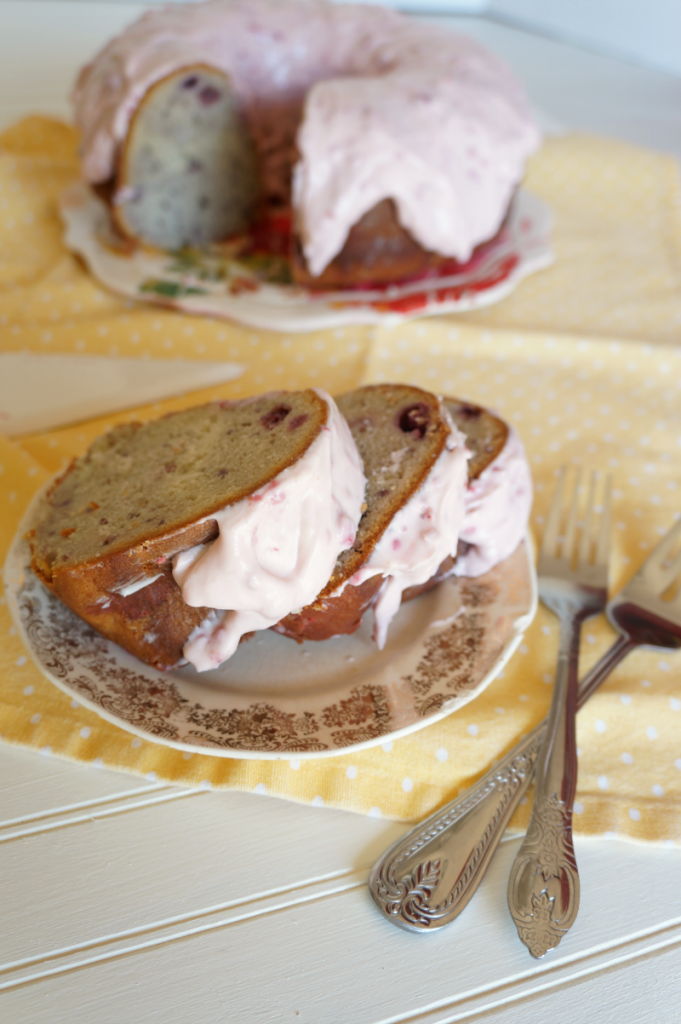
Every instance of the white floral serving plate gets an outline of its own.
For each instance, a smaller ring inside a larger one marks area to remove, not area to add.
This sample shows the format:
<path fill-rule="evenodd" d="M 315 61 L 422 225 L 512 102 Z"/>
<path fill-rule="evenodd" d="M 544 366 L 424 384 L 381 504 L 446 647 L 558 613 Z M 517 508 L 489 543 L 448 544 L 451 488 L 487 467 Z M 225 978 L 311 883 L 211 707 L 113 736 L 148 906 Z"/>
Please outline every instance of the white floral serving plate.
<path fill-rule="evenodd" d="M 288 332 L 304 332 L 355 323 L 398 323 L 414 317 L 476 309 L 499 301 L 515 289 L 524 277 L 548 266 L 553 259 L 550 243 L 552 213 L 540 199 L 519 188 L 503 227 L 493 240 L 479 247 L 469 263 L 452 265 L 399 285 L 370 290 L 312 292 L 290 283 L 286 253 L 289 227 L 277 228 L 274 217 L 267 230 L 269 252 L 250 249 L 248 255 L 230 256 L 226 247 L 208 254 L 193 252 L 167 253 L 125 246 L 113 235 L 108 206 L 83 182 L 70 187 L 61 197 L 60 212 L 65 225 L 65 245 L 82 257 L 97 280 L 121 295 L 179 309 L 183 312 L 233 320 L 257 328 Z"/>
<path fill-rule="evenodd" d="M 516 649 L 536 610 L 536 578 L 528 540 L 510 558 L 476 581 L 453 578 L 402 607 L 391 626 L 386 650 L 378 651 L 371 637 L 371 614 L 354 635 L 300 644 L 269 630 L 258 633 L 217 670 L 200 675 L 190 666 L 166 674 L 155 670 L 97 634 L 47 590 L 30 569 L 30 554 L 25 535 L 30 526 L 30 508 L 10 551 L 5 568 L 5 587 L 14 621 L 37 666 L 55 684 L 112 723 L 147 739 L 183 750 L 232 757 L 269 759 L 322 757 L 357 750 L 412 732 L 461 708 L 480 693 L 501 670 Z"/>

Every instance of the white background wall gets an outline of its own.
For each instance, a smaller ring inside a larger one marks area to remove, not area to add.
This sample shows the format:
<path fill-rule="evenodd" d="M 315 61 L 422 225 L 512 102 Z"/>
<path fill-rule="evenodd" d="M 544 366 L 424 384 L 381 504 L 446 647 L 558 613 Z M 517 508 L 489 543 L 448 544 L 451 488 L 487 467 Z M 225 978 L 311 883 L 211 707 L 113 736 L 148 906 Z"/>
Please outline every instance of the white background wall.
<path fill-rule="evenodd" d="M 577 0 L 490 0 L 485 7 L 485 13 L 530 30 L 538 30 L 565 41 L 676 74 L 681 76 L 681 0 Z"/>
<path fill-rule="evenodd" d="M 405 10 L 450 13 L 475 13 L 570 43 L 681 76 L 681 0 L 372 0 Z"/>
<path fill-rule="evenodd" d="M 426 13 L 476 14 L 571 44 L 662 71 L 681 76 L 681 0 L 363 0 L 395 7 L 401 10 Z M 140 0 L 85 0 L 89 3 L 126 3 Z M 149 5 L 186 0 L 147 0 Z M 3 1 L 0 0 L 0 25 Z"/>

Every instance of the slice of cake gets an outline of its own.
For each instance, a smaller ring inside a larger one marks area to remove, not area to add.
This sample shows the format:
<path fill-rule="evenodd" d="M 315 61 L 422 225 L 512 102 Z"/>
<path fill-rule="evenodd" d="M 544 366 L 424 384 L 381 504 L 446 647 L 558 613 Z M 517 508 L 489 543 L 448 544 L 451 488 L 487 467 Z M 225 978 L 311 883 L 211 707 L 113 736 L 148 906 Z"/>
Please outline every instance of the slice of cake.
<path fill-rule="evenodd" d="M 442 560 L 455 550 L 463 514 L 466 477 L 466 455 L 464 441 L 437 396 L 413 386 L 388 384 L 363 387 L 338 398 L 339 408 L 346 418 L 363 460 L 367 479 L 367 505 L 353 547 L 341 554 L 328 584 L 311 605 L 287 617 L 274 628 L 292 638 L 321 640 L 357 629 L 367 608 L 374 604 L 379 622 L 378 639 L 383 644 L 389 622 L 405 589 L 424 584 L 436 571 Z"/>
<path fill-rule="evenodd" d="M 174 556 L 189 550 L 203 553 L 187 576 L 206 571 L 210 551 L 224 555 L 225 532 L 220 522 L 241 515 L 241 526 L 230 534 L 249 547 L 249 524 L 259 526 L 259 576 L 245 581 L 233 563 L 224 581 L 227 591 L 260 587 L 260 598 L 242 609 L 247 617 L 258 611 L 270 626 L 289 611 L 312 599 L 328 579 L 340 550 L 352 545 L 363 502 L 365 483 L 360 460 L 344 420 L 325 392 L 308 391 L 274 393 L 241 402 L 218 402 L 183 411 L 143 424 L 123 424 L 95 442 L 83 457 L 75 461 L 47 494 L 43 517 L 32 532 L 32 567 L 45 585 L 94 628 L 149 663 L 164 669 L 178 664 L 191 633 L 204 631 L 204 660 L 215 656 L 205 623 L 212 608 L 239 609 L 230 599 L 202 601 L 182 593 L 172 574 Z M 307 518 L 282 539 L 275 524 L 301 500 L 308 516 L 324 516 L 324 529 L 311 534 Z M 212 615 L 212 622 L 232 648 L 251 626 L 240 619 L 227 628 Z"/>
<path fill-rule="evenodd" d="M 405 429 L 419 420 L 448 430 L 441 406 L 432 395 L 404 384 L 362 388 L 338 398 L 339 407 L 348 420 L 354 438 L 363 458 L 367 482 L 367 511 L 361 519 L 354 547 L 341 555 L 328 586 L 311 605 L 289 616 L 274 628 L 298 640 L 320 640 L 357 630 L 365 612 L 375 601 L 386 580 L 381 572 L 372 573 L 371 556 L 378 542 L 397 512 L 414 496 L 434 465 L 433 450 L 422 444 L 427 434 L 407 429 L 411 447 L 405 450 Z M 465 438 L 470 457 L 467 464 L 467 487 L 463 495 L 464 511 L 460 534 L 472 538 L 477 529 L 479 543 L 495 543 L 470 517 L 469 507 L 473 494 L 478 495 L 478 480 L 501 458 L 509 437 L 509 427 L 501 419 L 482 407 L 452 398 L 445 398 L 443 404 L 447 414 Z M 454 538 L 452 545 L 433 573 L 419 583 L 404 587 L 401 600 L 409 600 L 430 589 L 453 573 L 458 559 L 463 560 L 474 545 Z M 506 530 L 508 554 L 516 547 L 523 534 L 529 511 L 529 506 L 522 522 Z M 416 483 L 409 469 L 420 456 L 429 470 Z M 402 410 L 399 416 L 395 414 L 395 406 Z M 474 564 L 471 554 L 467 563 Z"/>

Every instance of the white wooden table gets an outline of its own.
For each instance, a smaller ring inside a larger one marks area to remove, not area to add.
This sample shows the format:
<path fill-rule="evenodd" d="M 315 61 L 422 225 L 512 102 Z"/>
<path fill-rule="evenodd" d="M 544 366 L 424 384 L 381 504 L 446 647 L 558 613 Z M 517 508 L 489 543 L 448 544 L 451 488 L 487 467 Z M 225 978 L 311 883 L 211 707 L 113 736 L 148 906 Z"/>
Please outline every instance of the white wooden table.
<path fill-rule="evenodd" d="M 512 1023 L 550 1019 L 562 1024 L 676 1023 L 681 989 L 681 849 L 644 847 L 615 841 L 576 841 L 583 891 L 579 921 L 559 949 L 537 964 L 519 943 L 505 906 L 506 880 L 519 840 L 505 842 L 473 903 L 455 924 L 433 935 L 415 936 L 390 927 L 376 911 L 364 883 L 373 860 L 405 826 L 253 795 L 180 790 L 113 773 L 81 767 L 0 745 L 0 1020 L 9 1024 L 122 1024 L 126 1022 L 307 1022 L 311 1024 L 384 1024 L 401 1021 L 435 1024 L 466 1020 Z M 505 55 L 524 77 L 533 100 L 555 125 L 605 132 L 681 155 L 681 79 L 641 69 L 476 19 L 449 19 Z M 0 0 L 0 127 L 29 111 L 68 116 L 67 93 L 75 71 L 105 39 L 140 12 L 134 4 Z"/>

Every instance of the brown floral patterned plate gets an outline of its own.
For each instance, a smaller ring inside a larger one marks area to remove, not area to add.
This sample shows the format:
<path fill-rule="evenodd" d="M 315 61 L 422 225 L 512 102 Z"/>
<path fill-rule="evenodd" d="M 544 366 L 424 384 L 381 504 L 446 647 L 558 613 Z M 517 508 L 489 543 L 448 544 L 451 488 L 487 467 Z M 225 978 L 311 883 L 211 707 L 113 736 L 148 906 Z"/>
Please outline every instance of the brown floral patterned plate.
<path fill-rule="evenodd" d="M 25 520 L 9 554 L 5 574 L 6 591 L 15 623 L 39 669 L 56 685 L 111 722 L 146 739 L 187 751 L 263 759 L 320 757 L 356 750 L 414 731 L 461 708 L 481 692 L 500 671 L 516 649 L 536 610 L 536 581 L 529 543 L 525 540 L 511 557 L 483 577 L 474 580 L 453 578 L 402 607 L 391 626 L 386 650 L 378 651 L 371 637 L 371 614 L 355 635 L 299 644 L 270 630 L 258 633 L 217 670 L 199 675 L 191 666 L 165 674 L 155 670 L 97 634 L 47 590 L 30 570 Z"/>

